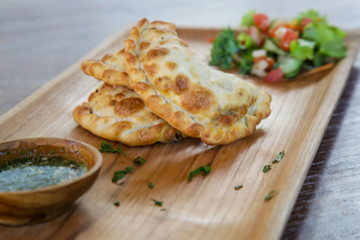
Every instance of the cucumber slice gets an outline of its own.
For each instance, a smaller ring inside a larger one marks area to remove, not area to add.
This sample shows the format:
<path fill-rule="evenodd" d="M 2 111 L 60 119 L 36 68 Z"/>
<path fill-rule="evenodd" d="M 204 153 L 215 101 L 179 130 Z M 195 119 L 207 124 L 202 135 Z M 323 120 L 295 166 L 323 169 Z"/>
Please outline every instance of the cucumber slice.
<path fill-rule="evenodd" d="M 276 53 L 277 54 L 281 56 L 283 56 L 287 53 L 286 52 L 279 48 L 271 39 L 268 38 L 267 37 L 263 46 L 264 49 L 270 52 Z"/>
<path fill-rule="evenodd" d="M 299 72 L 302 66 L 303 62 L 303 60 L 298 59 L 287 56 L 286 57 L 282 57 L 279 60 L 280 63 L 279 68 L 283 69 L 284 77 L 289 78 L 295 77 Z"/>

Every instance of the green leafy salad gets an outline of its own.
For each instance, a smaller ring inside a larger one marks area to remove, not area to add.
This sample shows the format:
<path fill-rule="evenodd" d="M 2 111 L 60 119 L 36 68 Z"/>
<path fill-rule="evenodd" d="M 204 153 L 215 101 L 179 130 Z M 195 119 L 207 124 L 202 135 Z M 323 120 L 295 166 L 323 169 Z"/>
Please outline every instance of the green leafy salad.
<path fill-rule="evenodd" d="M 343 40 L 346 34 L 343 30 L 328 24 L 327 18 L 318 14 L 315 10 L 299 13 L 297 17 L 290 22 L 281 21 L 276 19 L 270 20 L 265 14 L 257 13 L 254 10 L 247 13 L 242 19 L 239 33 L 236 35 L 235 31 L 229 28 L 223 29 L 217 37 L 212 41 L 211 58 L 210 64 L 225 69 L 230 69 L 237 68 L 240 74 L 251 75 L 263 78 L 268 82 L 277 82 L 292 78 L 305 71 L 311 71 L 316 72 L 320 70 L 326 69 L 334 64 L 337 60 L 346 56 L 346 47 Z"/>

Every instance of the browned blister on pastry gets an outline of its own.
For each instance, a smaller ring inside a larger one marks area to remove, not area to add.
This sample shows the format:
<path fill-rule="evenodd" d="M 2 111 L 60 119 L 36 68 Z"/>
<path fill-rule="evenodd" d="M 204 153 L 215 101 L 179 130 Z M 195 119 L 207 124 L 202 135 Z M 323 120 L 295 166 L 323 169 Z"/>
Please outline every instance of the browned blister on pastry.
<path fill-rule="evenodd" d="M 101 87 L 97 88 L 89 97 L 87 102 L 75 108 L 73 112 L 73 118 L 79 125 L 96 135 L 114 141 L 119 141 L 129 146 L 135 146 L 148 145 L 157 142 L 161 142 L 165 143 L 179 140 L 185 136 L 179 131 L 172 127 L 165 121 L 153 113 L 145 104 L 140 96 L 134 91 L 124 87 L 118 86 L 114 86 L 104 83 Z"/>
<path fill-rule="evenodd" d="M 81 68 L 84 73 L 91 76 L 95 77 L 95 78 L 111 85 L 118 86 L 124 86 L 128 88 L 133 89 L 132 82 L 129 75 L 126 71 L 126 68 L 123 55 L 124 53 L 124 49 L 122 49 L 116 53 L 112 54 L 108 54 L 103 57 L 102 60 L 87 60 L 82 63 Z"/>
<path fill-rule="evenodd" d="M 263 92 L 253 85 L 232 74 L 226 73 L 213 69 L 196 57 L 182 40 L 177 37 L 175 24 L 158 21 L 150 23 L 144 18 L 132 30 L 129 38 L 125 42 L 125 55 L 126 69 L 131 77 L 135 91 L 139 93 L 151 110 L 188 136 L 201 138 L 205 143 L 213 145 L 226 144 L 247 136 L 254 132 L 257 124 L 271 113 L 270 108 L 271 96 Z"/>

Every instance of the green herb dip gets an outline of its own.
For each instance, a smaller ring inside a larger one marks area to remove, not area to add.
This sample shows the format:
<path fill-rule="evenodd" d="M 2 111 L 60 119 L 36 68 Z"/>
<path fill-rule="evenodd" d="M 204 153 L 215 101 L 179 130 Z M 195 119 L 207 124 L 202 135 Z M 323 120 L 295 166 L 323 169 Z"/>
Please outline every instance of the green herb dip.
<path fill-rule="evenodd" d="M 27 190 L 41 188 L 72 180 L 84 174 L 87 170 L 86 166 L 78 161 L 74 160 L 74 158 L 70 159 L 60 155 L 44 156 L 38 155 L 40 156 L 23 156 L 7 162 L 4 164 L 0 165 L 0 192 L 6 191 Z"/>

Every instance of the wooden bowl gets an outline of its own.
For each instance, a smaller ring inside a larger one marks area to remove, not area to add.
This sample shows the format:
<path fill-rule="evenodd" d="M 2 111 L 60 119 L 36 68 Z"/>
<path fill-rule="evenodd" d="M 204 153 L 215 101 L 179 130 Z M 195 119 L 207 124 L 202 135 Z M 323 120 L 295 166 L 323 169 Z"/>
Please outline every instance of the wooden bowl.
<path fill-rule="evenodd" d="M 39 151 L 50 151 L 55 148 L 60 149 L 66 155 L 76 155 L 76 159 L 88 166 L 84 175 L 78 177 L 70 181 L 46 187 L 30 190 L 12 191 L 0 192 L 0 223 L 7 225 L 21 225 L 39 223 L 56 217 L 69 210 L 75 200 L 87 191 L 94 183 L 99 173 L 102 163 L 102 157 L 98 150 L 87 144 L 78 141 L 54 138 L 34 138 L 30 139 L 25 139 L 9 141 L 0 143 L 0 151 L 8 150 L 12 151 L 11 155 L 15 152 L 24 152 L 31 149 L 39 149 Z M 0 165 L 5 161 L 9 161 L 3 153 L 0 157 Z"/>

